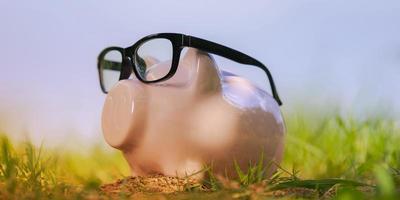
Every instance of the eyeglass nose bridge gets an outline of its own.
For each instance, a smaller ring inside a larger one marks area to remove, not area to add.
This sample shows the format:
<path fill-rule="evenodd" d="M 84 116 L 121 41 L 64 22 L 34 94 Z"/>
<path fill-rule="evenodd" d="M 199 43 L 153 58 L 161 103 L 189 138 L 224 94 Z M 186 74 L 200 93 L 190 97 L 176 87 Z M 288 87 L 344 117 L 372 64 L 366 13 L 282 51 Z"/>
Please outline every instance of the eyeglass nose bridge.
<path fill-rule="evenodd" d="M 119 80 L 121 80 L 128 79 L 132 73 L 132 62 L 130 58 L 126 56 L 124 56 L 122 63 L 120 76 Z"/>

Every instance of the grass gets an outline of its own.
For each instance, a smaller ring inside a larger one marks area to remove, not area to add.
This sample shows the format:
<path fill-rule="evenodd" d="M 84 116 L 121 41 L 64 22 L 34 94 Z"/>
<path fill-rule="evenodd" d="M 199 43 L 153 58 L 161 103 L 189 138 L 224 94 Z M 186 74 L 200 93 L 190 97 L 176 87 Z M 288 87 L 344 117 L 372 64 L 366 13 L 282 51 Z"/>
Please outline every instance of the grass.
<path fill-rule="evenodd" d="M 288 130 L 284 160 L 279 166 L 278 172 L 270 178 L 266 179 L 264 173 L 269 166 L 263 166 L 260 161 L 245 172 L 236 165 L 236 170 L 239 178 L 235 180 L 226 180 L 213 174 L 212 167 L 205 167 L 208 177 L 205 182 L 212 192 L 202 192 L 195 189 L 189 189 L 185 192 L 177 194 L 162 195 L 162 198 L 181 199 L 230 199 L 234 198 L 243 199 L 269 199 L 274 191 L 288 191 L 282 198 L 298 198 L 290 192 L 299 188 L 312 191 L 301 197 L 312 198 L 324 198 L 330 191 L 335 190 L 334 199 L 358 199 L 362 198 L 383 199 L 400 199 L 400 130 L 393 120 L 382 117 L 370 118 L 362 120 L 350 117 L 345 118 L 335 113 L 331 113 L 323 115 L 291 115 L 286 122 Z M 93 199 L 109 197 L 100 194 L 98 189 L 101 184 L 112 182 L 129 174 L 129 169 L 120 153 L 116 151 L 107 151 L 100 145 L 94 145 L 88 153 L 76 152 L 69 150 L 44 149 L 44 145 L 35 148 L 30 142 L 12 142 L 4 133 L 0 138 L 0 199 Z M 148 194 L 142 198 L 158 198 L 161 194 Z"/>

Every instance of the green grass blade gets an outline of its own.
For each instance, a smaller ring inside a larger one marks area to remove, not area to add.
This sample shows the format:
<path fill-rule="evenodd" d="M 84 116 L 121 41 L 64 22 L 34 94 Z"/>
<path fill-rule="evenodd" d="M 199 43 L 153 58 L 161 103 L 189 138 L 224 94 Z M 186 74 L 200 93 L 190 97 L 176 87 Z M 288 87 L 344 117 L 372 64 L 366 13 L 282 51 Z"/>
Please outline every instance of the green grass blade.
<path fill-rule="evenodd" d="M 315 189 L 325 191 L 329 189 L 335 185 L 350 186 L 354 187 L 365 186 L 369 186 L 373 187 L 373 186 L 363 183 L 355 181 L 343 179 L 320 179 L 318 180 L 293 180 L 282 182 L 281 182 L 270 188 L 271 191 L 292 188 L 302 188 Z"/>

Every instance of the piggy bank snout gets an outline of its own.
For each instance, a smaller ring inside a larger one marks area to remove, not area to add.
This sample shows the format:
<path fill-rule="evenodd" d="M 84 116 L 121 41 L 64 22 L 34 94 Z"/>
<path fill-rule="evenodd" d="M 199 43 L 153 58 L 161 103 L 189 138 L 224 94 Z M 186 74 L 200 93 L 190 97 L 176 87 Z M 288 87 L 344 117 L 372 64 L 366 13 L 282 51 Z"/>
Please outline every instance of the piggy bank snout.
<path fill-rule="evenodd" d="M 145 93 L 143 87 L 143 85 L 136 80 L 124 80 L 117 83 L 110 91 L 107 95 L 103 108 L 102 117 L 102 128 L 104 137 L 108 144 L 116 148 L 121 149 L 125 146 L 135 142 L 139 138 L 134 134 L 142 131 L 142 127 L 146 118 L 145 116 L 143 101 Z"/>

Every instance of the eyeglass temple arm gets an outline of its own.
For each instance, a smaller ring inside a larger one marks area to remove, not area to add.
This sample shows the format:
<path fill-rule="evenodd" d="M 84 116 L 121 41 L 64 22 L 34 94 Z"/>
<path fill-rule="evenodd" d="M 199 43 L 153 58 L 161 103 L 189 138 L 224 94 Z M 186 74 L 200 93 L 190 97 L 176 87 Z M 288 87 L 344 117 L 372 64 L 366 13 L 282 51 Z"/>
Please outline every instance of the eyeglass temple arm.
<path fill-rule="evenodd" d="M 271 74 L 267 67 L 257 60 L 243 53 L 233 49 L 213 42 L 199 38 L 191 36 L 185 36 L 183 42 L 184 46 L 192 47 L 214 54 L 224 57 L 242 64 L 253 65 L 263 70 L 266 74 L 268 78 L 270 84 L 273 97 L 277 101 L 278 105 L 283 105 L 280 99 L 274 82 Z"/>

